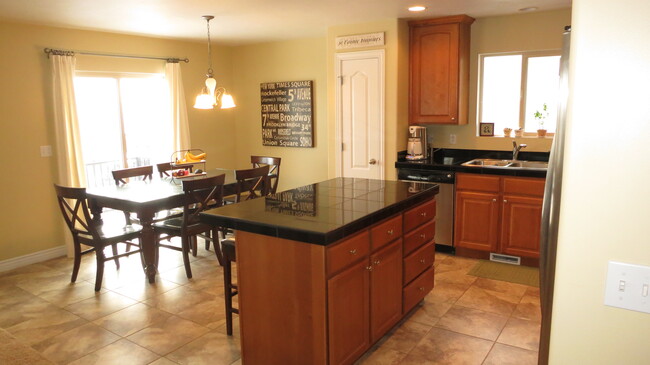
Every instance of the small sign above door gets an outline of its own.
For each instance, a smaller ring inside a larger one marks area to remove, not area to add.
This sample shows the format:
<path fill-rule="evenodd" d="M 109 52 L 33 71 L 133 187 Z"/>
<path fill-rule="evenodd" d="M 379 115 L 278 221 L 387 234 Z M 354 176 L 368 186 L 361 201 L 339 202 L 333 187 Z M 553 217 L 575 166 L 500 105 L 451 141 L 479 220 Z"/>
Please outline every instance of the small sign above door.
<path fill-rule="evenodd" d="M 378 32 L 367 34 L 355 35 L 336 37 L 336 49 L 346 49 L 379 46 L 385 45 L 384 32 Z"/>

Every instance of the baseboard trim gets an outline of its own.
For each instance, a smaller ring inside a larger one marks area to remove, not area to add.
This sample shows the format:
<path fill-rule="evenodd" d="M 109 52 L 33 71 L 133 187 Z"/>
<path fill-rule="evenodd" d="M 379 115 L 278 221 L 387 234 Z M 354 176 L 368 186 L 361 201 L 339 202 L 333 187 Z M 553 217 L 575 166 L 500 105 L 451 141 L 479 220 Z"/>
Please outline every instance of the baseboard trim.
<path fill-rule="evenodd" d="M 65 256 L 67 254 L 66 247 L 64 245 L 45 250 L 22 256 L 1 261 L 0 262 L 0 272 L 5 272 L 17 268 L 59 257 Z"/>

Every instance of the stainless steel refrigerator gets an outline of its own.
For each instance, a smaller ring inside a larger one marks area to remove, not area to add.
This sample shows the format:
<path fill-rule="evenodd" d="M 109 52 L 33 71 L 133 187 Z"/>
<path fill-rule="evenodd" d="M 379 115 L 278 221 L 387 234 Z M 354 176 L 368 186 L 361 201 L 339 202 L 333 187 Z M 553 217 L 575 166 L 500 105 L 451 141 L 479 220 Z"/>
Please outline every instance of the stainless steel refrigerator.
<path fill-rule="evenodd" d="M 538 365 L 548 365 L 549 347 L 551 326 L 556 257 L 561 194 L 562 176 L 568 94 L 569 90 L 569 56 L 571 27 L 567 26 L 563 35 L 563 44 L 560 65 L 560 98 L 558 104 L 558 118 L 555 135 L 552 144 L 547 173 L 542 212 L 542 225 L 540 239 L 540 297 L 542 317 L 539 350 L 539 356 Z"/>

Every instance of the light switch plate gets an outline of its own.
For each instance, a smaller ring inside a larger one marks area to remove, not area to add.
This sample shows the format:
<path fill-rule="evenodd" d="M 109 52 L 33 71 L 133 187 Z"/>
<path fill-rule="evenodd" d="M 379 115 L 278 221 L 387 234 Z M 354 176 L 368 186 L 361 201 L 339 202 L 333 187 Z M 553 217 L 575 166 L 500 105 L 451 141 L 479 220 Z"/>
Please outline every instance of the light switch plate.
<path fill-rule="evenodd" d="M 44 146 L 40 146 L 40 153 L 41 157 L 48 157 L 52 156 L 52 146 L 50 145 L 46 145 Z"/>
<path fill-rule="evenodd" d="M 609 261 L 606 285 L 605 300 L 605 304 L 609 306 L 617 307 L 641 312 L 650 313 L 650 297 L 649 293 L 650 281 L 650 267 L 612 261 Z"/>

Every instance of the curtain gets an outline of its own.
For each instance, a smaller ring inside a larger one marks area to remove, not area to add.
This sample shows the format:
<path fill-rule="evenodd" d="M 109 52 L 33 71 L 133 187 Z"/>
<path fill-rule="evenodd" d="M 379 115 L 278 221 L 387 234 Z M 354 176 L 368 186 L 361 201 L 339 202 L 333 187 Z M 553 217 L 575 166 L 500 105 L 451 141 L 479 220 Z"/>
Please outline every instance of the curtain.
<path fill-rule="evenodd" d="M 189 125 L 187 113 L 180 66 L 179 62 L 167 62 L 165 70 L 165 75 L 169 85 L 170 95 L 170 102 L 173 131 L 173 146 L 174 150 L 190 149 L 191 145 L 190 140 Z"/>
<path fill-rule="evenodd" d="M 85 165 L 84 165 L 74 89 L 74 79 L 76 59 L 74 55 L 66 51 L 59 54 L 52 54 L 50 57 L 52 68 L 53 100 L 54 119 L 56 138 L 56 152 L 58 167 L 58 183 L 65 186 L 78 187 L 86 186 Z M 73 246 L 71 236 L 67 233 L 68 229 L 66 225 L 65 231 L 66 245 L 68 256 L 72 255 Z"/>

